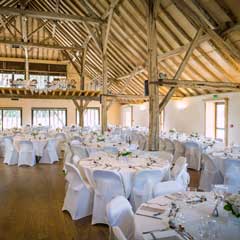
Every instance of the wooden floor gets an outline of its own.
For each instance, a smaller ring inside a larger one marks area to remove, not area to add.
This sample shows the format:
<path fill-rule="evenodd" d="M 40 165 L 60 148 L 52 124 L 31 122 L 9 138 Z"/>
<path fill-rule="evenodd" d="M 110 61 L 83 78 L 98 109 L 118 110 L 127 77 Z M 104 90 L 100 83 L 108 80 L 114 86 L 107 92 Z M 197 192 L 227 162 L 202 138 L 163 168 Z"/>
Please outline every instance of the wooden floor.
<path fill-rule="evenodd" d="M 108 228 L 105 226 L 93 226 L 90 224 L 91 218 L 87 218 L 77 221 L 72 221 L 70 217 L 67 213 L 61 211 L 65 192 L 65 186 L 64 177 L 61 164 L 47 165 L 41 165 L 39 164 L 34 167 L 21 167 L 4 165 L 1 160 L 0 167 L 0 240 L 81 240 L 108 240 Z"/>
<path fill-rule="evenodd" d="M 72 221 L 70 217 L 67 213 L 61 211 L 65 192 L 65 188 L 64 175 L 62 171 L 62 163 L 51 165 L 41 165 L 39 164 L 34 167 L 21 167 L 4 165 L 1 160 L 0 167 L 0 240 L 79 240 L 108 240 L 108 228 L 105 226 L 94 226 L 90 225 L 91 217 L 76 221 Z M 191 186 L 197 186 L 199 177 L 198 172 L 190 171 L 191 179 Z"/>

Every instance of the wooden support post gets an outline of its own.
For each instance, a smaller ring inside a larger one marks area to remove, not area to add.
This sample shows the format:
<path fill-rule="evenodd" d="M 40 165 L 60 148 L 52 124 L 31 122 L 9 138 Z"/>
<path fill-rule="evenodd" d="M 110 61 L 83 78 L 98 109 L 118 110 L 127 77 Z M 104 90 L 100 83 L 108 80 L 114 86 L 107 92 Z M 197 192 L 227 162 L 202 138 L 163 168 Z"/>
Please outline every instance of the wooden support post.
<path fill-rule="evenodd" d="M 174 79 L 178 80 L 179 79 L 187 64 L 189 59 L 197 44 L 198 40 L 202 33 L 202 28 L 200 28 L 196 34 L 191 44 L 190 45 L 188 50 L 185 55 L 183 60 L 178 69 L 174 77 Z M 177 88 L 176 87 L 172 87 L 167 94 L 163 99 L 159 105 L 159 112 L 161 113 L 162 111 L 165 107 L 175 92 L 175 91 Z"/>
<path fill-rule="evenodd" d="M 21 16 L 21 29 L 23 42 L 27 43 L 28 42 L 27 25 L 27 21 L 28 21 L 27 17 Z M 28 81 L 29 81 L 29 65 L 28 48 L 26 47 L 22 47 L 24 48 L 25 56 L 25 80 Z M 21 9 L 25 9 L 25 5 L 23 0 L 21 3 Z"/>
<path fill-rule="evenodd" d="M 83 49 L 81 59 L 81 64 L 80 81 L 80 90 L 84 90 L 85 84 L 85 66 L 87 50 L 87 44 L 86 47 Z M 84 107 L 83 100 L 80 100 L 80 107 L 81 111 L 79 111 L 79 126 L 83 127 L 84 125 Z"/>
<path fill-rule="evenodd" d="M 150 151 L 159 150 L 159 110 L 158 106 L 159 102 L 159 90 L 155 84 L 151 84 L 151 82 L 155 82 L 158 77 L 157 68 L 157 49 L 156 30 L 157 6 L 158 0 L 147 0 L 147 23 L 148 45 L 148 70 L 149 92 L 149 131 L 148 146 Z"/>
<path fill-rule="evenodd" d="M 107 94 L 107 71 L 108 65 L 107 52 L 105 48 L 105 53 L 103 50 L 102 55 L 102 69 L 103 67 L 102 74 L 102 92 L 103 96 L 101 98 L 101 130 L 103 134 L 107 129 L 107 100 L 105 94 Z M 104 23 L 102 26 L 102 43 L 104 43 L 107 39 L 105 39 L 106 27 L 107 27 Z M 102 44 L 102 45 L 103 46 L 105 44 Z"/>

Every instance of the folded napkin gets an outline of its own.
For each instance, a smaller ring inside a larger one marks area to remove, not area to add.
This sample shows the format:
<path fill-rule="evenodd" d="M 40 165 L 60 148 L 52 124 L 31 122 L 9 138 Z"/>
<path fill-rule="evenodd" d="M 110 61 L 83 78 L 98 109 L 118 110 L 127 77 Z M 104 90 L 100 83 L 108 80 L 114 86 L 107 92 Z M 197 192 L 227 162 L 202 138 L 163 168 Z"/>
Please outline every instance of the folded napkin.
<path fill-rule="evenodd" d="M 183 240 L 183 239 L 176 231 L 172 230 L 168 230 L 166 231 L 155 231 L 150 233 L 144 234 L 143 235 L 144 240 L 157 240 L 155 239 L 162 240 Z"/>
<path fill-rule="evenodd" d="M 156 212 L 160 213 L 164 213 L 165 212 L 165 208 L 158 205 L 154 205 L 150 206 L 146 204 L 142 204 L 142 205 L 139 210 L 141 210 L 156 213 Z"/>

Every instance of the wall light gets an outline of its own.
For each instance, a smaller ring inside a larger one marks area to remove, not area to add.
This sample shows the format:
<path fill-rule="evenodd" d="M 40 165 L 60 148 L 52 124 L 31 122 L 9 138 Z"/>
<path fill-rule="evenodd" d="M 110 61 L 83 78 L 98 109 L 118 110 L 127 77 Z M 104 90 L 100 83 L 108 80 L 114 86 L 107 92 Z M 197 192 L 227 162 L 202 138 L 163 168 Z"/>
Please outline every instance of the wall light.
<path fill-rule="evenodd" d="M 146 110 L 146 106 L 145 103 L 144 103 L 140 105 L 140 109 L 141 111 L 145 111 Z"/>
<path fill-rule="evenodd" d="M 177 101 L 176 105 L 179 110 L 183 110 L 186 109 L 188 104 L 186 104 L 188 103 L 183 100 L 178 100 L 180 101 Z"/>

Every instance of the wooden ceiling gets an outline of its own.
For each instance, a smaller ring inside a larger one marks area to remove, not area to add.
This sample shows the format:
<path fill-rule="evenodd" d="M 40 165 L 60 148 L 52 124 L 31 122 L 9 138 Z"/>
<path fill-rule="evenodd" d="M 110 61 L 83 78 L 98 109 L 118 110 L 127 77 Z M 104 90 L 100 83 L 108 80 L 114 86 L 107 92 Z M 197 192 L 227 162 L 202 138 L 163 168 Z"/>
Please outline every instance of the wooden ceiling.
<path fill-rule="evenodd" d="M 205 31 L 191 57 L 180 79 L 187 80 L 240 83 L 240 34 L 240 5 L 239 0 L 163 0 L 159 0 L 159 6 L 157 24 L 158 68 L 158 72 L 166 72 L 168 80 L 172 78 L 180 65 L 189 44 L 194 37 L 198 29 L 197 25 L 181 6 L 181 2 L 188 6 L 197 16 L 204 20 L 204 22 L 220 39 L 234 50 L 233 56 L 213 40 L 209 33 Z M 144 89 L 144 80 L 148 79 L 147 68 L 147 35 L 146 8 L 144 0 L 121 0 L 115 10 L 109 35 L 108 54 L 108 62 L 109 94 L 126 94 L 143 95 Z M 97 24 L 91 23 L 85 24 L 79 21 L 54 21 L 27 17 L 27 28 L 28 34 L 36 30 L 29 38 L 27 44 L 31 44 L 29 54 L 29 59 L 58 60 L 66 60 L 69 56 L 73 61 L 75 66 L 81 69 L 81 60 L 79 56 L 79 49 L 87 46 L 85 69 L 87 76 L 94 81 L 101 81 L 102 67 L 101 54 L 94 40 L 90 37 L 89 28 L 98 35 Z M 26 1 L 28 10 L 67 14 L 82 16 L 101 17 L 110 9 L 112 0 L 59 0 L 53 1 L 32 0 Z M 11 57 L 24 58 L 24 48 L 14 48 L 5 41 L 14 42 L 22 41 L 20 16 L 10 16 L 4 15 L 1 22 L 4 21 L 7 27 L 0 26 L 0 57 Z M 181 97 L 220 92 L 226 91 L 224 89 L 178 88 L 174 97 Z M 10 7 L 19 8 L 19 0 L 0 0 L 0 7 Z M 161 95 L 165 95 L 169 88 L 162 85 L 159 89 Z M 45 48 L 39 45 L 50 46 Z"/>

